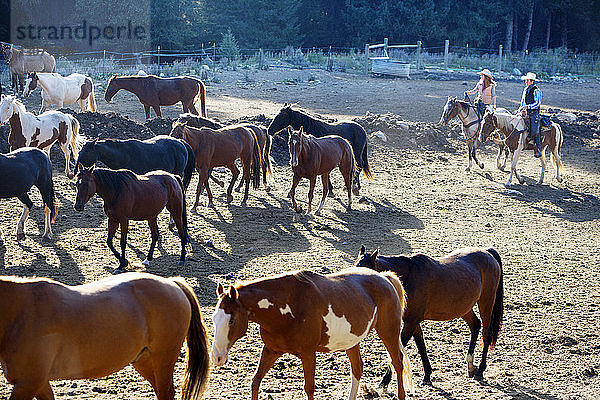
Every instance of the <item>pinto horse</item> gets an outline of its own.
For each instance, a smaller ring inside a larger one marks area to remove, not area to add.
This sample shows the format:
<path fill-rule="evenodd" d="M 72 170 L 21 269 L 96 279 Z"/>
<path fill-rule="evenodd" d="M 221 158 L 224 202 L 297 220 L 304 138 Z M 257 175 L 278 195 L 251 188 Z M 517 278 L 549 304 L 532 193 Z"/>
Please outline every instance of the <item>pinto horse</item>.
<path fill-rule="evenodd" d="M 246 184 L 244 196 L 241 204 L 245 207 L 248 197 L 249 185 L 251 180 L 255 190 L 260 184 L 260 168 L 261 160 L 260 149 L 255 134 L 251 129 L 238 125 L 231 126 L 215 130 L 208 128 L 194 128 L 178 122 L 174 122 L 171 136 L 184 139 L 194 150 L 196 165 L 199 175 L 199 180 L 196 195 L 196 199 L 191 211 L 196 212 L 202 187 L 206 187 L 210 207 L 214 207 L 213 198 L 208 181 L 209 175 L 212 168 L 223 166 L 227 167 L 232 173 L 232 179 L 227 189 L 227 204 L 233 200 L 232 191 L 236 180 L 239 175 L 239 170 L 234 162 L 240 157 L 243 173 L 243 179 Z"/>
<path fill-rule="evenodd" d="M 405 388 L 412 390 L 412 376 L 409 361 L 403 345 L 399 339 L 403 313 L 406 305 L 405 292 L 398 278 L 392 272 L 378 273 L 364 269 L 347 269 L 334 274 L 322 275 L 308 271 L 299 271 L 262 279 L 232 287 L 226 292 L 220 283 L 217 289 L 218 300 L 213 317 L 215 331 L 211 354 L 212 361 L 217 367 L 227 363 L 228 354 L 234 343 L 246 333 L 249 321 L 260 324 L 260 333 L 264 344 L 257 371 L 252 382 L 252 400 L 258 400 L 259 387 L 263 378 L 279 357 L 287 352 L 300 358 L 304 372 L 305 383 L 304 388 L 309 400 L 314 400 L 316 352 L 345 351 L 351 362 L 351 386 L 349 400 L 356 399 L 363 368 L 360 352 L 360 343 L 373 328 L 385 345 L 397 374 L 399 400 L 405 399 Z"/>
<path fill-rule="evenodd" d="M 368 157 L 368 145 L 366 132 L 362 126 L 353 121 L 342 121 L 331 124 L 310 115 L 299 110 L 292 109 L 291 105 L 286 103 L 268 127 L 268 134 L 273 135 L 291 125 L 296 131 L 303 127 L 305 132 L 316 137 L 335 135 L 339 136 L 347 140 L 351 145 L 355 159 L 355 163 L 358 167 L 353 176 L 353 186 L 354 194 L 358 196 L 360 188 L 360 182 L 359 178 L 361 169 L 367 179 L 372 180 L 373 176 L 369 166 Z M 329 183 L 329 192 L 332 192 L 332 187 Z"/>
<path fill-rule="evenodd" d="M 311 214 L 313 195 L 317 176 L 320 175 L 323 186 L 323 194 L 322 199 L 316 211 L 317 216 L 320 212 L 327 196 L 329 185 L 329 174 L 337 165 L 343 177 L 348 194 L 348 201 L 347 210 L 351 210 L 352 196 L 352 175 L 356 168 L 354 155 L 349 142 L 344 138 L 334 135 L 317 138 L 311 135 L 304 134 L 302 126 L 298 132 L 288 127 L 289 140 L 290 162 L 294 174 L 292 186 L 288 195 L 291 199 L 293 208 L 298 213 L 303 212 L 297 206 L 295 198 L 295 190 L 302 178 L 307 178 L 310 182 L 308 197 L 308 206 L 307 215 Z"/>
<path fill-rule="evenodd" d="M 55 219 L 57 211 L 54 188 L 52 177 L 52 167 L 50 161 L 44 152 L 36 148 L 22 148 L 6 154 L 0 154 L 0 190 L 0 198 L 9 198 L 16 197 L 25 205 L 17 225 L 16 235 L 18 240 L 25 239 L 24 225 L 33 204 L 28 194 L 30 187 L 35 186 L 39 189 L 44 205 L 45 227 L 43 239 L 51 239 L 52 234 L 51 223 Z M 3 244 L 2 233 L 0 229 L 0 244 Z"/>
<path fill-rule="evenodd" d="M 460 318 L 464 319 L 471 331 L 471 338 L 466 358 L 469 376 L 481 381 L 487 365 L 488 348 L 495 346 L 502 323 L 504 305 L 502 264 L 499 254 L 493 249 L 464 248 L 451 253 L 437 261 L 421 253 L 412 257 L 400 256 L 380 256 L 377 250 L 369 254 L 362 245 L 355 267 L 364 267 L 379 271 L 391 271 L 398 275 L 406 292 L 408 306 L 403 316 L 404 325 L 402 329 L 401 340 L 403 345 L 407 344 L 411 337 L 415 339 L 424 367 L 424 383 L 431 384 L 430 378 L 432 370 L 427 354 L 420 323 L 425 320 L 445 321 Z M 483 349 L 481 362 L 478 369 L 474 365 L 474 351 L 481 326 L 481 322 L 472 309 L 477 302 L 483 325 Z M 386 387 L 392 377 L 389 369 L 381 385 Z"/>
<path fill-rule="evenodd" d="M 200 80 L 189 76 L 183 76 L 168 78 L 162 78 L 154 75 L 138 76 L 116 76 L 110 78 L 104 96 L 106 101 L 110 102 L 117 92 L 122 89 L 126 90 L 136 95 L 144 107 L 146 120 L 150 118 L 150 108 L 152 107 L 158 117 L 162 117 L 160 106 L 168 106 L 181 102 L 182 104 L 184 113 L 190 112 L 194 114 L 200 114 L 206 118 L 206 91 L 204 83 Z"/>
<path fill-rule="evenodd" d="M 482 119 L 479 115 L 475 106 L 467 101 L 458 100 L 457 98 L 448 96 L 447 101 L 443 109 L 439 123 L 443 126 L 447 126 L 448 122 L 458 117 L 462 124 L 461 129 L 463 137 L 467 144 L 468 150 L 468 165 L 464 170 L 470 171 L 474 159 L 477 165 L 483 170 L 484 164 L 477 161 L 475 157 L 474 143 L 477 139 L 479 130 L 481 126 Z M 504 170 L 509 154 L 509 150 L 505 145 L 503 141 L 493 137 L 493 141 L 497 144 L 499 148 L 497 158 L 497 169 Z M 508 112 L 505 108 L 497 108 L 498 111 Z M 501 165 L 500 160 L 504 153 L 504 160 Z"/>
<path fill-rule="evenodd" d="M 256 136 L 261 152 L 261 166 L 263 173 L 263 184 L 266 191 L 270 190 L 269 180 L 273 178 L 271 159 L 272 138 L 264 127 L 248 123 L 241 123 L 242 126 L 252 129 Z M 225 127 L 225 125 L 211 119 L 195 115 L 189 114 L 181 114 L 177 121 L 192 127 L 199 128 L 206 127 L 215 130 L 217 130 Z M 222 187 L 224 187 L 224 183 L 211 175 L 210 178 Z M 235 191 L 239 192 L 244 182 L 240 180 L 240 184 L 236 187 Z"/>
<path fill-rule="evenodd" d="M 39 73 L 33 72 L 28 74 L 25 83 L 24 97 L 28 97 L 30 93 L 38 87 L 42 88 L 41 89 L 42 104 L 39 113 L 44 112 L 48 104 L 55 104 L 59 109 L 66 105 L 72 104 L 76 102 L 80 105 L 80 112 L 88 111 L 95 112 L 97 108 L 94 92 L 94 87 L 92 79 L 88 76 L 76 73 L 64 77 L 57 73 Z"/>
<path fill-rule="evenodd" d="M 77 195 L 74 207 L 76 211 L 83 211 L 86 203 L 97 193 L 104 200 L 104 210 L 108 218 L 108 232 L 107 243 L 109 248 L 119 261 L 119 266 L 113 273 L 123 272 L 128 263 L 125 254 L 129 220 L 144 220 L 148 221 L 152 237 L 149 252 L 142 264 L 147 265 L 153 258 L 153 253 L 159 234 L 157 219 L 158 214 L 166 207 L 174 221 L 181 241 L 181 253 L 178 265 L 184 265 L 188 238 L 187 214 L 182 179 L 177 176 L 164 171 L 154 171 L 140 176 L 128 170 L 112 170 L 92 167 L 88 169 L 81 169 L 76 178 Z M 120 225 L 121 231 L 121 255 L 117 252 L 113 245 L 113 238 Z"/>
<path fill-rule="evenodd" d="M 2 96 L 0 103 L 0 123 L 9 121 L 10 131 L 8 139 L 11 150 L 27 146 L 40 148 L 46 152 L 49 159 L 52 146 L 57 140 L 65 156 L 65 174 L 70 178 L 74 177 L 69 167 L 72 154 L 74 161 L 77 157 L 82 140 L 79 135 L 80 125 L 76 118 L 71 115 L 56 111 L 46 112 L 38 116 L 26 111 L 25 106 L 13 96 Z"/>
<path fill-rule="evenodd" d="M 200 305 L 192 288 L 181 277 L 165 278 L 143 273 L 127 273 L 82 285 L 70 286 L 45 278 L 27 279 L 12 277 L 0 277 L 0 336 L 3 344 L 0 348 L 0 359 L 7 381 L 14 385 L 10 399 L 29 400 L 34 398 L 48 400 L 55 398 L 49 381 L 71 379 L 93 379 L 105 377 L 131 364 L 152 386 L 158 400 L 173 400 L 175 396 L 173 373 L 185 339 L 187 343 L 187 359 L 181 399 L 191 400 L 201 398 L 209 373 L 209 358 L 206 329 L 202 321 Z"/>
<path fill-rule="evenodd" d="M 505 186 L 509 187 L 512 183 L 512 177 L 514 173 L 521 185 L 524 183 L 524 178 L 518 174 L 516 167 L 521 151 L 526 150 L 534 150 L 535 144 L 528 140 L 528 129 L 522 116 L 506 112 L 492 111 L 487 111 L 484 116 L 479 135 L 473 149 L 473 157 L 476 157 L 475 150 L 479 145 L 488 136 L 490 132 L 496 129 L 501 133 L 504 142 L 511 153 L 512 157 L 510 174 Z M 541 185 L 544 179 L 545 167 L 546 162 L 545 155 L 546 148 L 550 149 L 553 161 L 556 166 L 556 178 L 558 182 L 563 182 L 560 173 L 562 167 L 561 152 L 563 141 L 563 133 L 559 124 L 552 122 L 550 127 L 542 127 L 540 132 L 542 145 L 540 161 L 541 167 L 540 177 L 536 184 Z"/>

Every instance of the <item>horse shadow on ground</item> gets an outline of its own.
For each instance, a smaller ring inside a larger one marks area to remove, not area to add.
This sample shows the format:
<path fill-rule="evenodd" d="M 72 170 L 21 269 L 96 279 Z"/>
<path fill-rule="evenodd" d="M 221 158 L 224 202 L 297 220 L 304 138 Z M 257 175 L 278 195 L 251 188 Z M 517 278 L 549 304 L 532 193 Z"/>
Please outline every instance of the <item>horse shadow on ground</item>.
<path fill-rule="evenodd" d="M 304 216 L 303 223 L 310 233 L 326 241 L 339 250 L 347 254 L 346 260 L 353 263 L 360 248 L 363 244 L 368 248 L 374 248 L 385 246 L 385 252 L 395 254 L 412 252 L 410 244 L 397 232 L 404 229 L 424 229 L 424 224 L 420 219 L 384 199 L 383 201 L 368 200 L 369 210 L 360 209 L 362 205 L 356 206 L 350 211 L 333 210 L 335 218 L 328 215 L 319 216 L 310 222 Z M 346 203 L 340 198 L 334 199 L 345 207 Z M 331 226 L 340 223 L 344 224 L 342 228 Z"/>
<path fill-rule="evenodd" d="M 596 196 L 572 190 L 568 188 L 550 186 L 548 185 L 515 185 L 508 190 L 501 193 L 514 199 L 526 203 L 530 203 L 530 207 L 545 214 L 572 222 L 583 222 L 592 221 L 600 219 L 600 199 Z M 544 200 L 550 202 L 552 206 L 539 203 Z"/>
<path fill-rule="evenodd" d="M 536 390 L 524 387 L 517 384 L 512 383 L 509 385 L 505 385 L 498 383 L 493 384 L 489 384 L 485 381 L 480 384 L 484 385 L 489 386 L 509 396 L 513 400 L 559 400 L 559 398 L 550 394 L 542 393 Z"/>

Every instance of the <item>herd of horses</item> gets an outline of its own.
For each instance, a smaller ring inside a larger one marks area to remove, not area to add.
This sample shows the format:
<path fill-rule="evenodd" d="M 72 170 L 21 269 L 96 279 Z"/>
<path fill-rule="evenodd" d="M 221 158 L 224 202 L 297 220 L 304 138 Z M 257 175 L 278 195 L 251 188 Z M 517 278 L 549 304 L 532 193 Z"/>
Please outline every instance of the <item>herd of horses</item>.
<path fill-rule="evenodd" d="M 261 381 L 280 356 L 287 352 L 300 358 L 304 374 L 304 388 L 309 400 L 314 399 L 316 352 L 346 351 L 351 365 L 350 400 L 356 399 L 363 370 L 359 343 L 374 329 L 390 355 L 391 365 L 381 383 L 387 387 L 395 370 L 397 378 L 397 397 L 402 400 L 413 385 L 411 368 L 404 346 L 414 337 L 424 368 L 424 383 L 431 384 L 431 368 L 420 324 L 424 320 L 464 319 L 471 333 L 466 359 L 468 376 L 481 380 L 486 369 L 488 352 L 497 342 L 503 319 L 504 299 L 502 261 L 495 249 L 463 248 L 437 260 L 422 254 L 411 256 L 382 256 L 361 246 L 354 267 L 326 275 L 303 270 L 242 283 L 226 288 L 217 284 L 217 302 L 213 316 L 214 334 L 211 350 L 196 294 L 182 278 L 164 278 L 144 273 L 125 272 L 128 262 L 125 256 L 129 220 L 147 220 L 152 239 L 144 265 L 150 264 L 159 235 L 157 216 L 165 207 L 170 214 L 169 228 L 176 228 L 181 244 L 179 263 L 184 264 L 189 243 L 186 192 L 195 169 L 199 175 L 193 212 L 197 212 L 200 194 L 206 189 L 209 207 L 214 207 L 210 179 L 223 187 L 224 183 L 211 175 L 214 168 L 227 167 L 233 175 L 225 193 L 228 204 L 245 183 L 242 205 L 246 205 L 250 186 L 269 190 L 273 179 L 270 153 L 273 134 L 287 133 L 293 182 L 288 195 L 296 212 L 302 212 L 295 199 L 295 188 L 303 177 L 310 181 L 307 212 L 311 214 L 316 177 L 321 176 L 323 195 L 315 214 L 319 214 L 331 189 L 330 174 L 337 166 L 343 176 L 350 210 L 353 196 L 360 193 L 360 172 L 372 180 L 366 131 L 354 121 L 328 123 L 285 104 L 268 128 L 248 123 L 225 126 L 206 117 L 205 86 L 193 77 L 160 78 L 151 75 L 110 78 L 104 97 L 108 103 L 121 88 L 137 95 L 149 119 L 151 107 L 159 117 L 160 107 L 181 102 L 184 112 L 172 126 L 171 133 L 146 140 L 95 139 L 84 144 L 76 116 L 43 109 L 48 105 L 80 104 L 80 111 L 96 111 L 93 80 L 78 73 L 65 78 L 52 71 L 30 73 L 24 83 L 25 95 L 40 86 L 43 101 L 39 116 L 28 112 L 16 96 L 1 96 L 0 121 L 10 123 L 10 153 L 0 155 L 0 198 L 16 197 L 25 205 L 17 226 L 17 240 L 24 239 L 24 223 L 33 204 L 27 193 L 35 185 L 43 197 L 45 221 L 44 238 L 50 239 L 57 211 L 49 149 L 57 140 L 66 156 L 65 173 L 70 179 L 74 175 L 70 168 L 71 159 L 75 161 L 76 197 L 74 208 L 80 212 L 95 194 L 102 198 L 108 221 L 107 245 L 119 262 L 114 276 L 92 283 L 72 287 L 47 279 L 0 278 L 0 364 L 9 383 L 14 384 L 11 400 L 54 399 L 51 380 L 99 378 L 131 364 L 152 386 L 159 400 L 175 399 L 174 370 L 183 342 L 188 342 L 182 400 L 201 398 L 211 365 L 223 366 L 234 343 L 246 334 L 250 321 L 259 324 L 263 348 L 251 388 L 252 400 L 257 400 Z M 499 144 L 498 169 L 502 154 L 512 154 L 510 184 L 515 165 L 521 151 L 529 148 L 524 121 L 501 109 L 477 116 L 469 103 L 449 97 L 440 120 L 443 125 L 457 116 L 462 122 L 471 166 L 472 159 L 482 168 L 474 151 L 490 136 Z M 544 148 L 549 147 L 557 167 L 556 179 L 560 180 L 562 130 L 554 123 L 544 134 Z M 481 330 L 483 339 L 481 361 L 476 367 L 473 354 Z M 113 238 L 120 227 L 120 252 L 113 246 Z M 235 161 L 239 160 L 242 168 L 240 185 L 234 188 L 240 171 Z M 477 303 L 480 317 L 473 311 Z M 95 167 L 101 161 L 107 168 Z"/>

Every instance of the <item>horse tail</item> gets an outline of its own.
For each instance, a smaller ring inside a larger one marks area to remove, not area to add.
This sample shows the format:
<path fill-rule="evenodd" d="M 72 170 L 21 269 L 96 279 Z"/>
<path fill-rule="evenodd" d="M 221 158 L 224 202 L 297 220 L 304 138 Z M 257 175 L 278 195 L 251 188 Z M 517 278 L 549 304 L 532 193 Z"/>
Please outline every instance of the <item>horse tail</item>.
<path fill-rule="evenodd" d="M 207 115 L 206 110 L 206 91 L 205 86 L 203 82 L 197 79 L 196 80 L 198 84 L 198 92 L 194 100 L 194 104 L 195 108 L 199 111 L 201 116 L 206 118 Z"/>
<path fill-rule="evenodd" d="M 260 186 L 260 169 L 262 164 L 260 147 L 258 143 L 258 139 L 255 133 L 252 129 L 248 128 L 248 130 L 252 133 L 253 143 L 253 147 L 251 165 L 251 179 L 253 188 L 256 189 Z"/>
<path fill-rule="evenodd" d="M 366 132 L 365 134 L 365 144 L 362 152 L 360 156 L 362 161 L 361 165 L 363 173 L 368 180 L 373 180 L 373 175 L 370 169 L 369 163 L 368 160 L 368 141 L 366 138 Z"/>
<path fill-rule="evenodd" d="M 190 242 L 190 238 L 188 232 L 187 210 L 185 189 L 183 182 L 180 176 L 176 175 L 174 175 L 178 183 L 181 190 L 182 196 L 182 222 L 183 234 L 187 243 L 189 243 Z"/>
<path fill-rule="evenodd" d="M 498 286 L 496 292 L 494 304 L 491 317 L 490 328 L 491 341 L 490 346 L 493 349 L 497 341 L 502 323 L 504 307 L 504 300 L 503 277 L 502 262 L 500 256 L 494 248 L 490 248 L 486 251 L 491 254 L 498 263 L 500 268 L 500 276 Z"/>
<path fill-rule="evenodd" d="M 401 310 L 400 319 L 403 319 L 405 310 L 407 305 L 407 296 L 401 282 L 395 273 L 391 271 L 386 271 L 379 274 L 387 278 L 394 288 L 399 298 Z M 399 346 L 402 356 L 403 371 L 402 378 L 405 389 L 412 392 L 414 388 L 413 377 L 409 358 L 403 345 L 400 336 L 398 338 L 399 342 Z"/>
<path fill-rule="evenodd" d="M 188 400 L 200 398 L 205 389 L 209 377 L 210 365 L 207 332 L 202 320 L 200 305 L 196 296 L 192 288 L 180 277 L 169 278 L 179 286 L 189 301 L 191 308 L 191 318 L 186 340 L 187 344 L 187 359 L 181 399 Z"/>
<path fill-rule="evenodd" d="M 40 191 L 43 202 L 45 206 L 49 208 L 50 212 L 51 222 L 54 224 L 57 213 L 58 207 L 56 201 L 54 186 L 52 176 L 52 166 L 50 160 L 47 156 L 45 152 L 42 152 L 44 156 L 43 157 L 43 165 L 41 166 L 43 170 L 39 180 L 37 186 Z"/>
<path fill-rule="evenodd" d="M 263 168 L 266 168 L 266 173 L 268 177 L 272 179 L 273 178 L 271 161 L 270 156 L 272 144 L 272 138 L 265 129 L 264 131 L 266 139 L 265 148 L 262 156 Z"/>
<path fill-rule="evenodd" d="M 96 112 L 97 108 L 97 104 L 95 98 L 94 89 L 94 85 L 90 78 L 91 85 L 91 89 L 88 100 L 88 110 L 91 112 Z"/>
<path fill-rule="evenodd" d="M 193 150 L 189 144 L 183 140 L 180 140 L 185 147 L 187 152 L 187 162 L 184 171 L 183 180 L 184 196 L 186 190 L 190 183 L 193 173 L 195 169 L 195 155 Z"/>
<path fill-rule="evenodd" d="M 556 131 L 556 135 L 555 139 L 557 148 L 558 159 L 557 156 L 556 158 L 553 152 L 551 152 L 552 158 L 555 164 L 559 170 L 562 170 L 563 168 L 562 162 L 561 157 L 562 159 L 561 151 L 562 153 L 562 147 L 564 138 L 561 126 L 559 124 L 553 123 L 553 125 Z"/>
<path fill-rule="evenodd" d="M 78 120 L 70 115 L 70 120 L 71 124 L 72 132 L 70 140 L 70 146 L 76 162 L 78 157 L 79 152 L 85 143 L 85 138 L 79 135 L 80 128 L 80 124 Z"/>

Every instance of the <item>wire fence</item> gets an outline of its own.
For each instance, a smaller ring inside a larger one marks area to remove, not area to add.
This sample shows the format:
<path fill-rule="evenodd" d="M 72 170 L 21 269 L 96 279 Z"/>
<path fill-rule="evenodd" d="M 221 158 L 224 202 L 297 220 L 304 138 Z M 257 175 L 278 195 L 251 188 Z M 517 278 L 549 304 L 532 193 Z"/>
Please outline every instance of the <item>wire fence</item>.
<path fill-rule="evenodd" d="M 511 73 L 534 71 L 542 79 L 557 75 L 600 76 L 600 53 L 577 53 L 564 48 L 527 52 L 523 54 L 519 52 L 503 53 L 501 46 L 497 49 L 473 48 L 468 46 L 450 46 L 447 41 L 444 46 L 404 48 L 380 47 L 365 54 L 364 50 L 347 47 L 298 48 L 289 46 L 283 49 L 234 49 L 213 46 L 192 51 L 160 50 L 132 53 L 120 53 L 107 50 L 103 51 L 77 52 L 55 54 L 58 72 L 64 75 L 77 72 L 87 74 L 96 78 L 104 78 L 116 74 L 136 74 L 140 69 L 149 74 L 171 76 L 184 74 L 201 75 L 221 69 L 251 68 L 262 69 L 318 69 L 362 74 L 370 72 L 370 57 L 388 57 L 410 65 L 410 73 L 414 74 L 426 70 L 474 71 L 483 68 Z M 10 76 L 5 60 L 0 63 L 0 78 L 7 87 L 10 83 Z"/>

